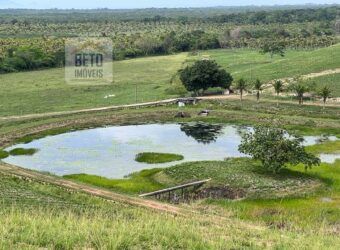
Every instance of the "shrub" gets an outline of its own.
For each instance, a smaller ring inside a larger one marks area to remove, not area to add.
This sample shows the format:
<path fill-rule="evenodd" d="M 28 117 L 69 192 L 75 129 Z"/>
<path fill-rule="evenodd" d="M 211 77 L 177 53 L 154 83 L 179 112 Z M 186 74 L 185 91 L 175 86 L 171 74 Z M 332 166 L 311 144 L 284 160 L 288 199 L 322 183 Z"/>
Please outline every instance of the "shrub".
<path fill-rule="evenodd" d="M 306 169 L 310 168 L 314 165 L 320 165 L 320 159 L 312 154 L 306 152 L 305 147 L 301 144 L 304 140 L 303 138 L 297 135 L 290 135 L 284 130 L 267 126 L 259 126 L 254 128 L 254 132 L 247 132 L 242 137 L 242 141 L 239 147 L 240 152 L 251 155 L 256 160 L 260 160 L 265 168 L 274 172 L 277 173 L 288 164 L 296 165 L 301 163 L 305 165 Z"/>

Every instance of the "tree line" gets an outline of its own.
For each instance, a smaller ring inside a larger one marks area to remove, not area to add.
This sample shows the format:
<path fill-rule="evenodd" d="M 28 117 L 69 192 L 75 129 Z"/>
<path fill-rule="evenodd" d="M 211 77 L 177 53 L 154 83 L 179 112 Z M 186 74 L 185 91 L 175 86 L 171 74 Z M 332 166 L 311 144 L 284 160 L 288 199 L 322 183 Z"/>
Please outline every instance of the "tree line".
<path fill-rule="evenodd" d="M 27 24 L 42 23 L 60 23 L 64 24 L 77 22 L 80 23 L 95 22 L 100 23 L 117 21 L 154 23 L 165 22 L 187 23 L 194 22 L 211 22 L 241 24 L 293 23 L 297 22 L 332 21 L 339 15 L 340 5 L 323 5 L 315 6 L 307 5 L 295 6 L 268 6 L 258 7 L 254 6 L 236 7 L 189 8 L 165 9 L 160 9 L 154 8 L 150 9 L 120 10 L 105 9 L 83 10 L 24 10 L 6 9 L 0 10 L 0 23 L 9 23 L 13 24 L 20 23 Z"/>
<path fill-rule="evenodd" d="M 277 106 L 279 106 L 279 98 L 280 94 L 284 93 L 291 94 L 295 96 L 299 104 L 302 105 L 304 102 L 307 93 L 322 99 L 325 108 L 326 103 L 328 99 L 332 97 L 332 89 L 328 86 L 324 86 L 320 88 L 316 87 L 314 82 L 310 80 L 301 78 L 302 77 L 297 77 L 289 82 L 285 82 L 281 80 L 274 80 L 270 85 L 272 86 L 266 86 L 268 88 L 272 88 L 277 97 Z M 265 88 L 265 83 L 258 79 L 253 82 L 248 82 L 242 78 L 236 81 L 232 87 L 239 92 L 241 101 L 242 101 L 243 92 L 250 91 L 250 92 L 255 91 L 256 93 L 257 100 L 259 103 L 260 99 L 261 93 Z"/>
<path fill-rule="evenodd" d="M 248 9 L 238 12 L 224 10 L 225 14 L 217 9 L 204 9 L 208 13 L 201 17 L 189 14 L 199 10 L 177 10 L 181 13 L 187 13 L 188 17 L 174 14 L 169 16 L 166 10 L 149 10 L 142 13 L 138 10 L 125 12 L 132 17 L 128 20 L 113 18 L 119 11 L 104 10 L 80 11 L 68 11 L 4 10 L 0 10 L 0 73 L 11 72 L 61 66 L 64 64 L 64 38 L 81 36 L 102 37 L 111 38 L 113 45 L 113 60 L 119 60 L 144 56 L 173 54 L 174 53 L 223 48 L 251 48 L 265 51 L 272 51 L 275 46 L 279 52 L 282 48 L 301 49 L 312 49 L 330 46 L 338 42 L 337 34 L 340 30 L 339 21 L 336 20 L 336 15 L 339 11 L 339 6 L 322 8 L 248 11 Z M 80 19 L 89 17 L 86 23 Z M 174 10 L 168 10 L 172 13 L 178 13 Z M 283 20 L 283 16 L 291 21 Z M 64 24 L 63 19 L 68 19 Z"/>
<path fill-rule="evenodd" d="M 286 39 L 272 39 L 268 38 L 258 39 L 251 39 L 243 38 L 235 39 L 227 36 L 219 37 L 215 34 L 211 34 L 198 30 L 182 34 L 176 34 L 174 31 L 161 38 L 156 38 L 149 36 L 140 36 L 130 43 L 120 43 L 116 40 L 113 41 L 113 60 L 120 60 L 144 56 L 161 55 L 166 55 L 181 52 L 194 52 L 199 50 L 203 50 L 225 48 L 249 48 L 261 50 L 264 54 L 270 52 L 272 56 L 275 54 L 282 54 L 287 48 L 296 49 L 312 49 L 330 46 L 338 42 L 337 38 L 328 36 L 318 37 Z M 64 65 L 65 56 L 64 47 L 64 43 L 65 39 L 32 39 L 22 40 L 9 39 L 6 41 L 0 39 L 0 44 L 3 44 L 0 49 L 0 73 L 4 73 L 53 67 L 60 67 Z"/>

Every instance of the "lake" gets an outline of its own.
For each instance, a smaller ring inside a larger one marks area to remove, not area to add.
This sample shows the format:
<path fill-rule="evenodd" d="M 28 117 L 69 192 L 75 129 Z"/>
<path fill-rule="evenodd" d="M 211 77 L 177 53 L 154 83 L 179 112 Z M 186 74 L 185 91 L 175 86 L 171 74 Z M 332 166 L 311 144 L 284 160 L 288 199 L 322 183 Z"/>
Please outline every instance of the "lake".
<path fill-rule="evenodd" d="M 159 124 L 105 127 L 78 131 L 42 138 L 27 144 L 18 144 L 6 149 L 10 150 L 16 148 L 37 148 L 38 152 L 32 156 L 10 156 L 2 161 L 33 170 L 48 172 L 61 176 L 65 175 L 82 173 L 101 176 L 109 178 L 122 178 L 131 173 L 146 169 L 161 167 L 168 167 L 182 162 L 212 160 L 222 160 L 228 157 L 239 157 L 244 155 L 239 152 L 238 147 L 241 139 L 240 132 L 250 128 L 229 125 L 196 123 L 185 123 L 181 124 Z M 134 160 L 136 155 L 143 152 L 151 152 L 180 154 L 184 156 L 184 161 L 162 164 L 150 164 L 139 163 Z M 331 163 L 340 158 L 340 155 L 320 155 L 322 161 Z M 305 139 L 305 145 L 312 145 L 317 143 L 320 137 L 308 136 Z M 332 140 L 336 140 L 335 136 L 330 138 Z"/>

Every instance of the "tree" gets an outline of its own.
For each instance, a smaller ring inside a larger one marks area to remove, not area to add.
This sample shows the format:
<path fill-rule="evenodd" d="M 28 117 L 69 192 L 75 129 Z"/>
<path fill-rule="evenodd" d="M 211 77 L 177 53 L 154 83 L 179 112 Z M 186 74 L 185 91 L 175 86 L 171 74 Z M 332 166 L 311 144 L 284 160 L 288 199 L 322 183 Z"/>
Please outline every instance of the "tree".
<path fill-rule="evenodd" d="M 275 80 L 273 84 L 274 90 L 277 96 L 277 107 L 279 104 L 279 100 L 278 100 L 280 93 L 284 91 L 284 85 L 282 81 L 280 80 Z"/>
<path fill-rule="evenodd" d="M 325 86 L 319 90 L 319 95 L 322 97 L 323 101 L 323 109 L 325 109 L 325 104 L 326 106 L 327 99 L 331 97 L 331 92 L 333 91 L 329 88 L 331 87 Z"/>
<path fill-rule="evenodd" d="M 269 53 L 272 59 L 275 54 L 282 56 L 280 57 L 284 57 L 285 55 L 286 46 L 285 45 L 283 42 L 271 41 L 265 41 L 263 45 L 261 47 L 260 52 L 261 54 L 265 54 Z"/>
<path fill-rule="evenodd" d="M 306 169 L 310 168 L 315 165 L 320 165 L 320 159 L 312 154 L 306 152 L 305 148 L 302 144 L 304 140 L 301 136 L 288 134 L 285 130 L 266 126 L 259 126 L 254 128 L 254 132 L 247 132 L 242 135 L 242 140 L 238 150 L 242 153 L 247 154 L 252 156 L 254 160 L 258 160 L 262 162 L 263 167 L 275 173 L 277 173 L 288 164 L 296 165 L 301 163 L 304 164 Z"/>
<path fill-rule="evenodd" d="M 256 94 L 257 100 L 259 103 L 260 97 L 260 93 L 263 89 L 263 83 L 258 79 L 257 78 L 254 84 L 254 88 L 257 92 Z"/>
<path fill-rule="evenodd" d="M 303 104 L 304 96 L 304 95 L 307 91 L 307 87 L 300 83 L 296 83 L 291 86 L 292 91 L 294 91 L 298 98 L 300 106 L 301 105 Z"/>
<path fill-rule="evenodd" d="M 248 86 L 247 85 L 246 81 L 242 78 L 238 80 L 235 85 L 234 88 L 240 92 L 240 99 L 242 102 L 243 98 L 243 92 L 246 91 Z"/>
<path fill-rule="evenodd" d="M 309 91 L 308 85 L 307 87 L 304 83 L 300 82 L 297 82 L 299 83 L 293 83 L 290 87 L 290 89 L 294 92 L 295 92 L 296 95 L 298 99 L 300 105 L 302 105 L 304 100 L 304 94 Z"/>
<path fill-rule="evenodd" d="M 215 61 L 209 60 L 202 60 L 196 62 L 191 66 L 189 66 L 184 69 L 179 71 L 180 75 L 180 79 L 185 87 L 189 91 L 194 91 L 197 96 L 200 90 L 204 91 L 211 87 L 220 87 L 225 89 L 229 88 L 233 80 L 232 76 L 218 65 Z"/>

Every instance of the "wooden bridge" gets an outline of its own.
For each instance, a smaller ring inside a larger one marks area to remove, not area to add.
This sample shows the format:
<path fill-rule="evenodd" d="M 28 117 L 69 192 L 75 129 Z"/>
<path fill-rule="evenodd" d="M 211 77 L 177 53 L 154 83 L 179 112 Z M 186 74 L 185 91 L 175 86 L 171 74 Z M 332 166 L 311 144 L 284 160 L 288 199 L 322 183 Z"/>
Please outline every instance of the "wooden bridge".
<path fill-rule="evenodd" d="M 141 197 L 154 197 L 158 199 L 162 199 L 166 195 L 167 200 L 170 201 L 172 197 L 177 198 L 184 198 L 185 194 L 185 189 L 191 188 L 192 187 L 197 188 L 201 186 L 210 181 L 212 180 L 210 179 L 205 179 L 207 180 L 198 181 L 190 183 L 177 186 L 160 190 L 153 192 L 142 194 L 138 196 Z M 176 191 L 181 191 L 181 195 L 176 197 Z"/>

